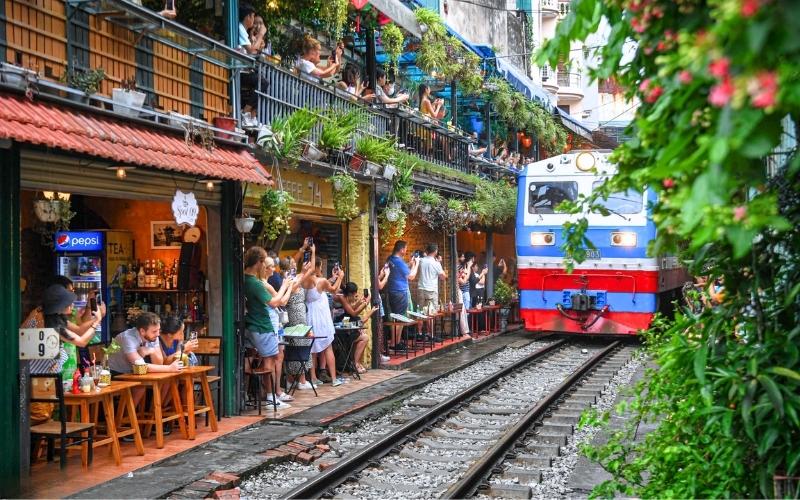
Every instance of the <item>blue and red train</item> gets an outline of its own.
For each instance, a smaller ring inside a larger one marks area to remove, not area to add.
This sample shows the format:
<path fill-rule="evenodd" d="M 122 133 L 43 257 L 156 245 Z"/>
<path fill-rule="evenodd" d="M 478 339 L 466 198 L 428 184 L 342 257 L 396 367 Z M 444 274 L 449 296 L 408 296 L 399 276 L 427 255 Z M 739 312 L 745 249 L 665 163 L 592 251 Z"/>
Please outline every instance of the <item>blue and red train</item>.
<path fill-rule="evenodd" d="M 609 151 L 575 151 L 530 164 L 520 173 L 516 230 L 521 315 L 528 330 L 582 334 L 612 334 L 631 335 L 649 327 L 655 313 L 666 306 L 687 279 L 687 274 L 676 258 L 670 256 L 648 257 L 647 245 L 657 233 L 647 204 L 656 199 L 653 190 L 616 193 L 601 201 L 609 211 L 609 216 L 592 213 L 586 215 L 588 222 L 587 236 L 597 249 L 588 250 L 587 260 L 575 266 L 571 275 L 566 272 L 564 263 L 562 225 L 568 221 L 576 221 L 580 216 L 559 213 L 558 206 L 564 200 L 577 200 L 580 195 L 588 195 L 616 172 L 616 167 L 608 161 Z"/>

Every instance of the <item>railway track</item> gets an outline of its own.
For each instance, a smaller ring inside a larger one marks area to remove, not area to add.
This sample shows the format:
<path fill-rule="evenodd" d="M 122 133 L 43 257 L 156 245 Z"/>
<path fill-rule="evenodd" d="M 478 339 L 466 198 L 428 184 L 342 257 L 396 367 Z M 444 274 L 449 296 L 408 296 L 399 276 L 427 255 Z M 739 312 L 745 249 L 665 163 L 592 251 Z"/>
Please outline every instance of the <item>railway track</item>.
<path fill-rule="evenodd" d="M 351 453 L 322 473 L 310 478 L 283 496 L 289 498 L 349 497 L 370 498 L 402 497 L 407 498 L 426 498 L 437 497 L 460 498 L 477 494 L 495 496 L 526 496 L 522 486 L 504 484 L 488 487 L 487 480 L 492 473 L 508 478 L 508 474 L 520 476 L 530 481 L 541 475 L 539 468 L 547 467 L 560 445 L 565 443 L 584 406 L 590 405 L 602 387 L 601 377 L 610 378 L 626 359 L 620 342 L 598 347 L 561 340 L 538 350 L 436 405 L 363 448 Z M 517 446 L 526 446 L 520 453 Z"/>

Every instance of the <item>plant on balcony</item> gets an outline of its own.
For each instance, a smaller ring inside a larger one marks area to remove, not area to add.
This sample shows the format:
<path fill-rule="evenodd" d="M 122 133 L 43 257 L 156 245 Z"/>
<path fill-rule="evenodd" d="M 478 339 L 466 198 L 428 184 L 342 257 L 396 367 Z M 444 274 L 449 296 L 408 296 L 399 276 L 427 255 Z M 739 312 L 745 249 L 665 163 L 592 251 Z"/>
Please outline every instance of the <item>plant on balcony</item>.
<path fill-rule="evenodd" d="M 477 213 L 477 219 L 480 224 L 489 227 L 501 227 L 516 216 L 517 191 L 516 187 L 506 182 L 500 181 L 483 181 L 476 186 L 475 195 L 473 202 Z"/>
<path fill-rule="evenodd" d="M 369 135 L 365 135 L 357 139 L 355 149 L 356 153 L 362 156 L 368 161 L 381 165 L 386 165 L 394 160 L 396 152 L 395 145 L 397 139 L 392 137 L 380 138 Z"/>
<path fill-rule="evenodd" d="M 85 71 L 81 70 L 67 70 L 62 76 L 61 81 L 72 87 L 82 91 L 88 96 L 94 94 L 99 90 L 101 83 L 105 78 L 105 72 L 103 68 L 99 68 Z"/>
<path fill-rule="evenodd" d="M 333 186 L 333 202 L 337 217 L 344 221 L 350 221 L 359 215 L 360 210 L 357 204 L 358 196 L 358 186 L 356 180 L 350 175 L 346 173 L 336 173 L 329 180 Z"/>
<path fill-rule="evenodd" d="M 345 25 L 347 21 L 349 0 L 327 0 L 321 3 L 319 14 L 321 20 L 327 27 L 332 38 L 337 41 L 341 39 Z"/>
<path fill-rule="evenodd" d="M 444 202 L 444 198 L 437 191 L 430 189 L 426 189 L 419 194 L 418 199 L 420 206 L 422 212 L 428 212 L 435 207 L 440 206 Z"/>
<path fill-rule="evenodd" d="M 326 111 L 323 115 L 323 127 L 318 144 L 319 147 L 333 151 L 344 149 L 348 144 L 357 130 L 368 122 L 368 117 L 362 109 L 358 108 L 354 108 L 345 112 L 337 109 L 333 109 Z"/>
<path fill-rule="evenodd" d="M 146 95 L 145 93 L 137 90 L 137 85 L 135 75 L 125 79 L 120 82 L 120 88 L 112 88 L 112 97 L 114 104 L 113 108 L 115 112 L 125 116 L 134 117 L 139 117 L 139 109 L 143 106 Z"/>
<path fill-rule="evenodd" d="M 502 279 L 498 279 L 494 285 L 494 295 L 493 297 L 496 303 L 501 306 L 506 307 L 510 304 L 513 297 L 513 290 L 511 286 Z"/>
<path fill-rule="evenodd" d="M 397 76 L 398 72 L 399 59 L 402 54 L 404 45 L 404 35 L 402 30 L 394 23 L 387 23 L 381 30 L 381 44 L 387 56 L 387 61 L 386 65 L 387 73 L 390 69 Z"/>
<path fill-rule="evenodd" d="M 269 151 L 279 160 L 284 160 L 295 163 L 301 152 L 303 141 L 307 139 L 312 129 L 319 119 L 317 115 L 309 110 L 303 108 L 298 110 L 287 116 L 274 119 L 271 124 L 271 128 L 273 135 L 271 139 L 258 144 Z"/>
<path fill-rule="evenodd" d="M 261 218 L 263 226 L 261 237 L 264 241 L 274 241 L 282 234 L 290 234 L 289 224 L 292 214 L 290 207 L 293 199 L 288 192 L 280 190 L 275 190 L 270 188 L 263 193 L 260 199 Z"/>

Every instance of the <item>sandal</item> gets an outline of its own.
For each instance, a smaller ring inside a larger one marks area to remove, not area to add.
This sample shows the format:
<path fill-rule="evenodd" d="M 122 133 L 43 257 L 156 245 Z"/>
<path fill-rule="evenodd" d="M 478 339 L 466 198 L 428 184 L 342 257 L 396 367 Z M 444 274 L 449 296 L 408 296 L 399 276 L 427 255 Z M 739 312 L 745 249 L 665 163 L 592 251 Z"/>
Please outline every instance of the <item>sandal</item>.
<path fill-rule="evenodd" d="M 356 365 L 357 373 L 359 374 L 363 374 L 367 372 L 367 369 L 360 365 Z"/>

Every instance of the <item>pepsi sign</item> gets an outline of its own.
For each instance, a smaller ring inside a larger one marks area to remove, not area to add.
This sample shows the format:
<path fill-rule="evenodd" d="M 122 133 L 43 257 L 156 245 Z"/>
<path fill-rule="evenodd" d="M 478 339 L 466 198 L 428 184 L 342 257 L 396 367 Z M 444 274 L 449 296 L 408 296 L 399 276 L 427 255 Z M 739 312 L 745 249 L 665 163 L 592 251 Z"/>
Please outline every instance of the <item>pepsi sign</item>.
<path fill-rule="evenodd" d="M 54 238 L 56 251 L 101 251 L 103 248 L 103 232 L 57 232 Z"/>

